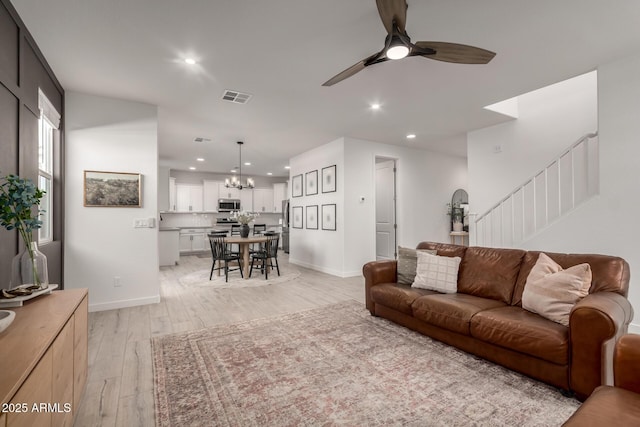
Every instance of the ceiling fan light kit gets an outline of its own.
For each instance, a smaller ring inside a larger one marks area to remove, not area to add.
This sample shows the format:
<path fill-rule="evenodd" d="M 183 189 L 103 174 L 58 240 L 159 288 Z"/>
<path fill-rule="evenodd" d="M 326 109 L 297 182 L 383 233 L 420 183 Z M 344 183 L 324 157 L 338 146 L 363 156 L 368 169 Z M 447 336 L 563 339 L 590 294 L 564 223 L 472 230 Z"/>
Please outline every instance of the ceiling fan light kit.
<path fill-rule="evenodd" d="M 389 60 L 395 60 L 410 56 L 421 56 L 425 58 L 446 62 L 465 64 L 488 64 L 496 54 L 490 51 L 472 46 L 454 43 L 442 42 L 423 41 L 412 43 L 405 29 L 407 5 L 406 0 L 376 0 L 379 14 L 388 34 L 385 41 L 385 47 L 379 52 L 364 59 L 336 75 L 323 84 L 323 86 L 331 86 L 361 71 L 366 67 Z"/>

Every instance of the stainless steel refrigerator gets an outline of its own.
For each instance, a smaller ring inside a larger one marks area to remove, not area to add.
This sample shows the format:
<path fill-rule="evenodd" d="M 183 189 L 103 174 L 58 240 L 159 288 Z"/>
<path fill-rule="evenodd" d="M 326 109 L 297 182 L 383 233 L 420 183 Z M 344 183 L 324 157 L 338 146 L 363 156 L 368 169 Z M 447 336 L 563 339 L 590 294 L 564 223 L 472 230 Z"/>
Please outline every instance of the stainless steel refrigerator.
<path fill-rule="evenodd" d="M 289 240 L 290 234 L 289 230 L 290 206 L 289 199 L 282 201 L 282 247 L 284 252 L 288 254 L 289 252 Z"/>

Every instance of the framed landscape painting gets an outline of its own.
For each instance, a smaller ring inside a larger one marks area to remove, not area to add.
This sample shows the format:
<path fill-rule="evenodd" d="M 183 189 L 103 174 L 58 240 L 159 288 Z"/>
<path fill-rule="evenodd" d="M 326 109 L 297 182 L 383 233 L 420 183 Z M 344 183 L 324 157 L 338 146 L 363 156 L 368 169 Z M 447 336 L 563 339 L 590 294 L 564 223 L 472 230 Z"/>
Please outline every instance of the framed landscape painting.
<path fill-rule="evenodd" d="M 141 174 L 132 173 L 94 171 L 84 170 L 84 207 L 142 207 L 141 192 L 142 178 Z"/>

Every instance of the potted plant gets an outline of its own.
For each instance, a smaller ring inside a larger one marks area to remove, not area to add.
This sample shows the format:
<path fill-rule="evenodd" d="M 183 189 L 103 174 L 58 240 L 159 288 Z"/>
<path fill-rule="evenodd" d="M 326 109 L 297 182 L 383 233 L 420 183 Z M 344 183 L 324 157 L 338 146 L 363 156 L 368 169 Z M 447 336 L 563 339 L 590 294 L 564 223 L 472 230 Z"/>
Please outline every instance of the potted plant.
<path fill-rule="evenodd" d="M 464 211 L 459 202 L 447 203 L 447 214 L 450 216 L 452 225 L 452 230 L 458 232 L 463 230 L 463 225 Z"/>
<path fill-rule="evenodd" d="M 231 216 L 235 220 L 242 225 L 240 228 L 241 237 L 248 237 L 250 229 L 248 224 L 252 221 L 256 219 L 259 215 L 258 213 L 253 213 L 245 211 L 234 211 Z"/>
<path fill-rule="evenodd" d="M 26 293 L 47 287 L 48 283 L 48 275 L 46 257 L 37 248 L 37 242 L 33 241 L 32 234 L 34 230 L 41 228 L 43 222 L 38 219 L 39 211 L 38 207 L 44 195 L 44 191 L 36 187 L 32 181 L 12 174 L 0 178 L 0 225 L 9 230 L 17 229 L 24 243 L 24 248 L 13 260 L 12 267 L 11 288 L 19 287 Z"/>

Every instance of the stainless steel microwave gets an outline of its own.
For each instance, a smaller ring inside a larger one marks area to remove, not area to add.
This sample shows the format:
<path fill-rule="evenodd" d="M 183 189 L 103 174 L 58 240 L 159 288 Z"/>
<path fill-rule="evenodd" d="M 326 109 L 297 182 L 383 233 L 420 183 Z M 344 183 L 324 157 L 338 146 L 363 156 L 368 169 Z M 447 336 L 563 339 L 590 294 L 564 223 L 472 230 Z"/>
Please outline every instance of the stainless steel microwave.
<path fill-rule="evenodd" d="M 239 199 L 219 199 L 218 202 L 218 212 L 226 212 L 239 211 L 241 203 Z"/>

